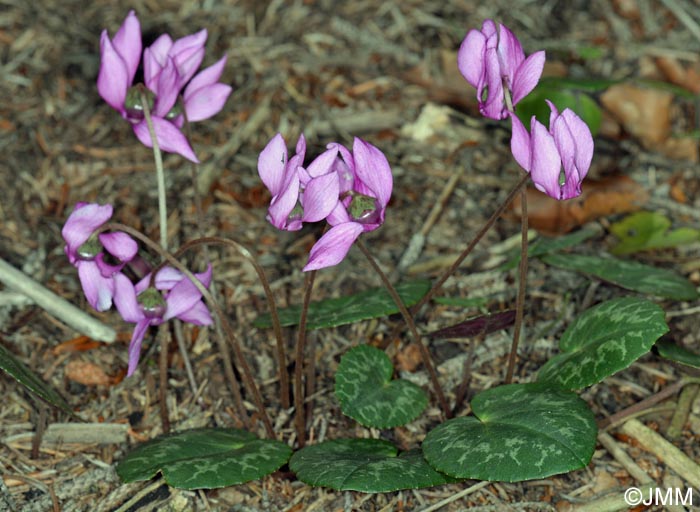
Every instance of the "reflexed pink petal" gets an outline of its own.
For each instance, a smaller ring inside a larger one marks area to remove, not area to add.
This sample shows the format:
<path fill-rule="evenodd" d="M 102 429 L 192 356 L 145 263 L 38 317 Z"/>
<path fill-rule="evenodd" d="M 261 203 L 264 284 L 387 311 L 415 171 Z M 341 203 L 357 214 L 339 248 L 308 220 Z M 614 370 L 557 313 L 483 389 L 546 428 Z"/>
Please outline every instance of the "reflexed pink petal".
<path fill-rule="evenodd" d="M 75 207 L 73 211 L 68 218 L 62 230 L 62 236 L 67 244 L 67 251 L 69 258 L 73 258 L 77 257 L 77 251 L 90 237 L 94 231 L 100 227 L 110 219 L 113 212 L 113 208 L 111 204 L 101 205 L 94 203 L 81 203 Z"/>
<path fill-rule="evenodd" d="M 338 175 L 335 173 L 330 173 L 312 179 L 308 184 L 302 195 L 303 215 L 302 220 L 305 222 L 316 222 L 325 219 L 335 207 L 339 200 L 339 186 Z"/>
<path fill-rule="evenodd" d="M 108 252 L 117 258 L 122 262 L 126 262 L 131 261 L 138 251 L 138 245 L 128 234 L 121 232 L 114 232 L 112 233 L 101 233 L 99 236 L 99 240 Z"/>
<path fill-rule="evenodd" d="M 351 218 L 347 211 L 346 207 L 339 201 L 331 212 L 326 219 L 331 226 L 335 226 L 344 223 L 352 222 Z"/>
<path fill-rule="evenodd" d="M 522 168 L 529 172 L 531 164 L 531 157 L 530 136 L 526 129 L 516 114 L 512 113 L 510 115 L 512 123 L 511 151 L 515 159 Z"/>
<path fill-rule="evenodd" d="M 461 73 L 470 85 L 476 88 L 484 72 L 484 58 L 486 38 L 482 33 L 472 28 L 467 34 L 460 46 L 457 56 L 458 67 Z"/>
<path fill-rule="evenodd" d="M 177 318 L 182 321 L 201 326 L 207 325 L 211 325 L 213 321 L 211 314 L 205 303 L 200 301 L 187 311 L 183 312 Z"/>
<path fill-rule="evenodd" d="M 303 271 L 316 270 L 336 265 L 344 259 L 353 243 L 364 230 L 362 225 L 354 222 L 349 222 L 334 226 L 319 239 L 310 251 L 309 260 Z"/>
<path fill-rule="evenodd" d="M 512 103 L 515 105 L 532 91 L 536 86 L 542 74 L 545 58 L 545 51 L 538 51 L 530 56 L 522 62 L 515 72 L 511 86 L 512 92 Z"/>
<path fill-rule="evenodd" d="M 561 167 L 561 160 L 553 137 L 542 124 L 536 121 L 534 116 L 531 131 L 531 144 L 532 152 L 530 173 L 535 186 L 555 199 L 560 199 L 561 188 L 559 184 L 559 178 Z"/>
<path fill-rule="evenodd" d="M 136 325 L 134 329 L 128 351 L 128 360 L 129 358 L 127 376 L 132 376 L 137 367 L 140 357 L 141 346 L 146 332 L 151 324 L 148 319 L 141 319 Z"/>
<path fill-rule="evenodd" d="M 167 152 L 176 153 L 195 163 L 200 163 L 186 138 L 174 124 L 162 118 L 154 117 L 152 119 L 158 142 L 160 149 Z M 152 147 L 152 143 L 147 124 L 145 120 L 132 126 L 139 141 L 147 147 Z"/>
<path fill-rule="evenodd" d="M 295 148 L 296 155 L 300 157 L 302 164 L 305 157 L 306 147 L 306 141 L 304 136 L 302 132 L 300 135 Z"/>
<path fill-rule="evenodd" d="M 183 96 L 186 102 L 192 94 L 196 93 L 198 89 L 217 83 L 222 74 L 227 58 L 225 54 L 219 61 L 199 72 L 190 82 L 185 89 Z"/>
<path fill-rule="evenodd" d="M 188 278 L 184 278 L 169 291 L 166 299 L 167 307 L 166 312 L 162 319 L 165 321 L 177 317 L 191 309 L 195 304 L 201 300 L 201 294 L 195 285 Z"/>
<path fill-rule="evenodd" d="M 118 273 L 113 276 L 114 290 L 114 303 L 120 315 L 126 322 L 135 323 L 140 321 L 145 318 L 144 314 L 137 300 L 136 291 L 132 282 L 123 274 Z"/>
<path fill-rule="evenodd" d="M 591 162 L 594 150 L 594 141 L 589 127 L 582 119 L 568 108 L 562 112 L 561 117 L 566 123 L 572 135 L 576 145 L 576 152 L 574 158 L 581 180 L 587 175 Z"/>
<path fill-rule="evenodd" d="M 180 271 L 170 266 L 165 266 L 157 273 L 154 284 L 157 289 L 163 291 L 170 290 L 181 281 L 187 278 Z M 140 288 L 141 282 L 137 286 L 137 292 L 143 291 Z"/>
<path fill-rule="evenodd" d="M 273 196 L 280 194 L 285 176 L 285 169 L 287 162 L 287 149 L 283 136 L 279 133 L 273 137 L 260 154 L 258 160 L 258 172 L 261 179 Z"/>
<path fill-rule="evenodd" d="M 113 108 L 121 113 L 124 111 L 124 103 L 126 96 L 127 90 L 130 85 L 129 74 L 126 63 L 114 48 L 109 38 L 106 29 L 101 34 L 101 57 L 100 68 L 97 81 L 97 86 L 100 96 Z"/>
<path fill-rule="evenodd" d="M 132 83 L 141 58 L 142 44 L 140 23 L 134 11 L 132 9 L 128 14 L 124 22 L 114 37 L 112 42 L 115 49 L 125 62 L 128 73 L 128 84 Z"/>
<path fill-rule="evenodd" d="M 501 24 L 500 26 L 498 46 L 497 46 L 500 59 L 501 75 L 507 75 L 509 80 L 509 85 L 513 83 L 515 71 L 525 59 L 524 52 L 519 40 L 515 36 L 506 26 Z"/>
<path fill-rule="evenodd" d="M 393 188 L 393 179 L 390 166 L 384 154 L 376 147 L 356 137 L 353 144 L 353 152 L 355 164 L 355 175 L 372 191 L 382 207 L 385 207 L 389 202 Z"/>
<path fill-rule="evenodd" d="M 185 59 L 189 58 L 194 53 L 204 48 L 207 37 L 207 29 L 203 29 L 198 32 L 181 38 L 175 41 L 169 51 L 170 55 L 175 56 L 180 56 Z"/>
<path fill-rule="evenodd" d="M 232 90 L 230 86 L 220 83 L 216 83 L 211 85 L 205 86 L 197 90 L 188 97 L 190 98 L 185 98 L 185 109 L 189 122 L 195 122 L 207 119 L 217 114 L 223 107 Z"/>
<path fill-rule="evenodd" d="M 157 117 L 165 118 L 168 113 L 174 106 L 180 92 L 179 85 L 180 77 L 173 58 L 169 57 L 158 78 L 156 94 L 156 102 L 152 114 Z"/>
<path fill-rule="evenodd" d="M 487 38 L 493 38 L 493 36 L 497 36 L 497 25 L 493 20 L 489 19 L 485 19 L 482 24 L 481 33 Z"/>
<path fill-rule="evenodd" d="M 208 289 L 212 280 L 213 272 L 212 265 L 209 263 L 207 269 L 203 272 L 194 274 L 197 279 Z"/>
<path fill-rule="evenodd" d="M 504 96 L 503 85 L 500 68 L 498 64 L 498 57 L 495 49 L 487 49 L 485 56 L 486 68 L 485 80 L 488 88 L 486 102 L 480 102 L 480 112 L 486 117 L 498 120 L 503 119 L 507 116 Z M 480 99 L 483 91 L 478 91 Z"/>
<path fill-rule="evenodd" d="M 103 277 L 97 265 L 94 261 L 79 261 L 77 264 L 79 278 L 86 298 L 92 307 L 98 311 L 105 311 L 111 308 L 114 291 L 114 283 L 112 278 L 107 278 Z"/>
<path fill-rule="evenodd" d="M 147 88 L 157 94 L 158 79 L 163 67 L 158 61 L 151 48 L 146 48 L 143 53 L 144 81 Z"/>
<path fill-rule="evenodd" d="M 323 152 L 308 165 L 306 169 L 309 175 L 313 178 L 330 173 L 333 165 L 334 164 L 338 154 L 338 147 L 332 147 Z"/>
<path fill-rule="evenodd" d="M 297 224 L 292 229 L 288 224 L 288 217 L 297 204 L 299 197 L 299 179 L 296 172 L 291 172 L 288 177 L 289 181 L 283 185 L 281 193 L 273 197 L 271 204 L 268 210 L 269 221 L 278 229 L 297 230 Z M 299 224 L 298 228 L 302 227 Z"/>

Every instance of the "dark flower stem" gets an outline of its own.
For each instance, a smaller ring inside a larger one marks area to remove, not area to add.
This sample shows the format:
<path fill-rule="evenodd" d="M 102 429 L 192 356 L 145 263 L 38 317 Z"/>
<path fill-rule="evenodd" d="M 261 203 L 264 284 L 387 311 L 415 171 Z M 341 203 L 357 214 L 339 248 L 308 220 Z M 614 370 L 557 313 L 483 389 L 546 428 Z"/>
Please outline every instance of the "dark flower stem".
<path fill-rule="evenodd" d="M 447 279 L 454 273 L 464 260 L 472 251 L 510 204 L 517 194 L 530 178 L 529 173 L 524 173 L 521 179 L 511 191 L 504 202 L 498 207 L 487 221 L 476 234 L 474 238 L 454 262 L 433 285 L 429 292 L 415 305 L 410 309 L 414 313 L 418 312 L 422 306 L 426 304 L 440 289 Z"/>
<path fill-rule="evenodd" d="M 246 386 L 252 397 L 264 424 L 268 437 L 275 438 L 275 434 L 269 417 L 263 404 L 260 392 L 252 376 L 252 372 L 243 354 L 241 346 L 223 312 L 215 299 L 207 288 L 182 264 L 176 258 L 140 232 L 128 226 L 118 223 L 110 223 L 104 225 L 99 231 L 111 230 L 124 232 L 139 240 L 159 255 L 171 265 L 181 272 L 191 281 L 206 300 L 208 304 L 214 311 L 226 335 L 231 342 L 237 360 L 242 369 L 243 379 Z M 242 419 L 249 425 L 250 420 L 245 409 L 232 365 L 228 345 L 217 337 L 227 377 L 231 386 L 235 401 Z"/>
<path fill-rule="evenodd" d="M 295 425 L 297 433 L 298 448 L 304 448 L 306 440 L 306 417 L 304 405 L 304 389 L 302 381 L 304 356 L 304 352 L 306 341 L 306 327 L 308 312 L 311 296 L 317 270 L 313 270 L 305 274 L 304 295 L 298 331 L 298 336 L 295 349 L 294 397 L 295 413 Z"/>
<path fill-rule="evenodd" d="M 262 267 L 247 248 L 241 244 L 233 240 L 219 237 L 203 237 L 186 243 L 175 253 L 175 257 L 179 257 L 185 252 L 190 249 L 197 246 L 201 246 L 205 247 L 211 244 L 223 245 L 234 248 L 237 252 L 250 262 L 254 268 L 263 287 L 269 307 L 276 341 L 280 384 L 280 391 L 282 407 L 286 409 L 290 407 L 289 377 L 287 369 L 287 359 L 285 347 L 285 342 L 283 336 L 276 303 L 271 287 Z"/>
<path fill-rule="evenodd" d="M 415 325 L 413 318 L 401 299 L 398 293 L 367 248 L 358 237 L 356 244 L 366 257 L 374 270 L 378 274 L 387 290 L 394 300 L 411 332 L 415 342 L 418 346 L 420 350 L 423 362 L 427 369 L 435 392 L 441 407 L 446 418 L 450 418 L 452 414 L 439 381 L 430 353 L 427 348 L 423 343 Z"/>
<path fill-rule="evenodd" d="M 160 343 L 159 366 L 159 393 L 160 411 L 163 433 L 167 434 L 170 430 L 169 414 L 167 405 L 168 365 L 168 348 L 169 334 L 167 324 L 164 323 L 159 326 L 157 337 Z"/>
<path fill-rule="evenodd" d="M 505 380 L 505 384 L 510 384 L 512 381 L 515 363 L 517 356 L 517 350 L 519 342 L 524 312 L 524 304 L 526 287 L 528 263 L 528 223 L 527 200 L 527 190 L 522 187 L 521 192 L 521 257 L 519 265 L 519 281 L 518 292 L 516 300 L 516 313 L 512 344 L 508 360 L 507 370 Z"/>

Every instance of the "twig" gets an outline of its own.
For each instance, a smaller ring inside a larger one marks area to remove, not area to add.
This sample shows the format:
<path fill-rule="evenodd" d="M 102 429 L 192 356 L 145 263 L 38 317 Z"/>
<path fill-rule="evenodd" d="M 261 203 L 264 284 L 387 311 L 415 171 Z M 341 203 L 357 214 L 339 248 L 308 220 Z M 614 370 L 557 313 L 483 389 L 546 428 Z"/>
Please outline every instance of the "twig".
<path fill-rule="evenodd" d="M 681 392 L 681 393 L 667 432 L 668 437 L 675 439 L 680 437 L 689 414 L 691 407 L 700 388 L 700 385 L 696 384 L 685 386 Z"/>
<path fill-rule="evenodd" d="M 77 331 L 95 340 L 110 343 L 116 341 L 116 332 L 110 327 L 97 320 L 59 296 L 0 258 L 0 281 L 5 285 L 26 296 L 43 309 Z"/>
<path fill-rule="evenodd" d="M 467 488 L 449 497 L 426 508 L 421 510 L 420 512 L 433 512 L 438 510 L 474 492 L 483 488 L 492 483 L 488 481 L 482 481 Z"/>
<path fill-rule="evenodd" d="M 385 287 L 394 300 L 411 332 L 415 342 L 418 346 L 420 350 L 423 362 L 427 369 L 435 392 L 442 410 L 446 418 L 452 418 L 452 413 L 441 386 L 429 351 L 422 341 L 410 312 L 408 311 L 395 288 L 391 283 L 363 242 L 358 237 L 356 244 L 366 257 L 373 269 L 380 277 Z"/>
<path fill-rule="evenodd" d="M 508 365 L 505 380 L 505 384 L 510 384 L 512 380 L 519 341 L 521 332 L 524 310 L 525 291 L 526 287 L 528 262 L 528 224 L 527 201 L 527 190 L 521 187 L 521 256 L 519 266 L 519 281 L 518 292 L 516 300 L 516 315 L 512 343 L 508 360 Z"/>
<path fill-rule="evenodd" d="M 631 419 L 623 424 L 620 429 L 621 432 L 636 439 L 644 449 L 653 454 L 686 481 L 692 488 L 696 489 L 700 488 L 700 466 L 667 440 L 660 435 L 644 425 L 636 419 Z"/>
<path fill-rule="evenodd" d="M 306 440 L 306 419 L 304 403 L 304 391 L 302 383 L 304 352 L 304 348 L 306 340 L 306 325 L 309 305 L 314 282 L 316 274 L 316 269 L 305 274 L 304 294 L 297 339 L 295 350 L 294 398 L 295 410 L 295 425 L 297 434 L 298 448 L 304 448 Z"/>
<path fill-rule="evenodd" d="M 700 27 L 696 21 L 674 0 L 661 0 L 662 2 L 695 37 L 700 41 Z"/>
<path fill-rule="evenodd" d="M 643 469 L 639 467 L 614 438 L 606 432 L 600 432 L 598 435 L 598 439 L 603 446 L 607 449 L 611 456 L 620 463 L 629 474 L 640 484 L 652 484 L 654 483 L 652 479 Z"/>

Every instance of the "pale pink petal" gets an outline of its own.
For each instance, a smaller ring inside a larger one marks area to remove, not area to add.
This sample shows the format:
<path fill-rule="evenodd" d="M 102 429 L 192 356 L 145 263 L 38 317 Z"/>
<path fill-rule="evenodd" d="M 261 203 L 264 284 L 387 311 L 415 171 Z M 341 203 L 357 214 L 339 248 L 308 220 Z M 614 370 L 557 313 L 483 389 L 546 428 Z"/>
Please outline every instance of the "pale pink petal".
<path fill-rule="evenodd" d="M 501 24 L 500 28 L 498 44 L 498 53 L 500 58 L 501 70 L 501 75 L 508 75 L 509 84 L 513 83 L 515 71 L 525 59 L 524 52 L 519 40 L 515 36 L 506 26 Z"/>
<path fill-rule="evenodd" d="M 185 59 L 190 57 L 194 53 L 204 48 L 207 37 L 207 30 L 202 28 L 199 32 L 177 39 L 169 50 L 169 54 L 172 56 L 180 56 Z"/>
<path fill-rule="evenodd" d="M 217 114 L 224 106 L 227 99 L 232 91 L 232 88 L 228 85 L 216 83 L 211 85 L 205 86 L 197 90 L 188 97 L 185 98 L 185 110 L 187 114 L 188 121 L 195 122 L 207 119 Z"/>
<path fill-rule="evenodd" d="M 296 156 L 299 156 L 302 163 L 305 157 L 306 147 L 306 141 L 304 136 L 303 133 L 302 134 L 301 133 L 297 142 L 295 150 Z"/>
<path fill-rule="evenodd" d="M 516 114 L 512 113 L 510 115 L 512 126 L 511 151 L 518 164 L 526 171 L 530 172 L 531 161 L 530 163 L 531 156 L 530 135 Z"/>
<path fill-rule="evenodd" d="M 531 130 L 531 144 L 532 152 L 530 173 L 535 186 L 555 199 L 560 199 L 560 194 L 561 188 L 559 184 L 559 178 L 561 167 L 561 159 L 555 143 L 554 138 L 542 124 L 535 120 L 534 115 Z"/>
<path fill-rule="evenodd" d="M 349 222 L 334 226 L 319 239 L 310 251 L 309 260 L 303 271 L 316 270 L 336 265 L 344 259 L 353 243 L 364 230 L 362 225 L 354 222 Z"/>
<path fill-rule="evenodd" d="M 150 46 L 144 50 L 143 60 L 144 66 L 144 82 L 149 89 L 155 92 L 157 85 L 157 78 L 167 61 L 169 51 L 173 44 L 171 37 L 167 34 L 163 34 Z"/>
<path fill-rule="evenodd" d="M 273 196 L 280 194 L 285 177 L 285 170 L 287 162 L 287 149 L 283 136 L 279 133 L 273 137 L 260 154 L 258 160 L 258 172 L 261 179 Z"/>
<path fill-rule="evenodd" d="M 162 320 L 165 321 L 177 317 L 191 309 L 195 304 L 201 300 L 201 294 L 195 285 L 188 278 L 182 278 L 184 279 L 174 286 L 168 293 L 166 298 L 167 308 Z"/>
<path fill-rule="evenodd" d="M 138 251 L 138 245 L 128 234 L 121 232 L 115 232 L 111 233 L 101 233 L 99 236 L 99 240 L 107 251 L 122 262 L 126 262 L 131 261 Z"/>
<path fill-rule="evenodd" d="M 486 117 L 497 120 L 504 119 L 507 115 L 507 110 L 505 104 L 502 77 L 497 54 L 495 49 L 487 49 L 485 56 L 486 66 L 486 72 L 484 78 L 485 82 L 481 84 L 477 91 L 478 98 L 480 102 L 480 112 Z M 482 96 L 484 92 L 484 86 L 487 86 L 487 97 L 485 101 L 482 101 Z"/>
<path fill-rule="evenodd" d="M 299 179 L 296 172 L 290 172 L 288 177 L 289 181 L 283 185 L 283 189 L 279 195 L 274 196 L 268 210 L 268 219 L 273 225 L 279 229 L 292 230 L 296 230 L 301 228 L 301 224 L 288 225 L 288 217 L 297 204 L 299 197 Z"/>
<path fill-rule="evenodd" d="M 157 117 L 165 118 L 175 104 L 179 95 L 179 85 L 180 77 L 173 58 L 169 57 L 158 78 L 156 94 L 156 102 L 152 114 Z"/>
<path fill-rule="evenodd" d="M 591 163 L 594 150 L 594 141 L 589 127 L 582 119 L 568 108 L 562 112 L 561 116 L 565 121 L 572 135 L 576 145 L 576 151 L 574 159 L 581 180 L 587 175 Z"/>
<path fill-rule="evenodd" d="M 186 102 L 191 95 L 201 88 L 217 83 L 222 74 L 227 58 L 225 54 L 219 61 L 199 72 L 190 82 L 187 86 L 184 92 L 183 96 Z"/>
<path fill-rule="evenodd" d="M 329 215 L 327 216 L 326 221 L 332 226 L 353 221 L 342 202 L 339 201 Z"/>
<path fill-rule="evenodd" d="M 539 51 L 534 53 L 524 60 L 514 73 L 514 77 L 511 85 L 512 93 L 512 103 L 515 105 L 532 91 L 536 86 L 542 74 L 545 58 L 545 51 Z"/>
<path fill-rule="evenodd" d="M 128 369 L 127 376 L 133 375 L 139 362 L 142 343 L 146 332 L 151 323 L 148 319 L 141 319 L 136 325 L 134 329 L 128 351 Z"/>
<path fill-rule="evenodd" d="M 204 303 L 201 300 L 188 310 L 180 314 L 177 318 L 182 321 L 201 326 L 207 325 L 211 325 L 213 321 L 210 311 Z"/>
<path fill-rule="evenodd" d="M 88 240 L 95 230 L 99 228 L 111 218 L 113 212 L 113 208 L 111 204 L 101 205 L 94 203 L 79 203 L 69 216 L 62 230 L 62 237 L 67 242 L 66 251 L 72 264 L 74 263 L 73 259 L 77 257 L 77 250 Z"/>
<path fill-rule="evenodd" d="M 472 29 L 467 34 L 460 46 L 457 56 L 457 61 L 459 70 L 469 84 L 476 88 L 478 85 L 484 73 L 484 58 L 486 41 L 486 37 L 478 30 Z"/>
<path fill-rule="evenodd" d="M 123 274 L 118 273 L 113 276 L 114 288 L 114 303 L 120 315 L 126 322 L 135 323 L 140 321 L 145 318 L 143 311 L 137 300 L 136 290 L 132 282 Z"/>
<path fill-rule="evenodd" d="M 172 123 L 162 118 L 154 117 L 152 119 L 157 139 L 160 149 L 167 152 L 176 153 L 195 163 L 199 162 L 184 134 Z M 139 141 L 147 147 L 152 147 L 152 142 L 146 121 L 144 120 L 132 126 Z"/>
<path fill-rule="evenodd" d="M 107 278 L 103 277 L 95 261 L 78 261 L 77 266 L 79 278 L 86 298 L 92 307 L 98 311 L 105 311 L 111 308 L 114 291 L 114 283 L 112 278 Z"/>
<path fill-rule="evenodd" d="M 333 166 L 337 158 L 338 152 L 337 146 L 328 149 L 315 158 L 306 168 L 306 170 L 311 178 L 313 178 L 330 173 Z"/>
<path fill-rule="evenodd" d="M 128 73 L 128 84 L 132 83 L 141 58 L 142 44 L 140 23 L 134 11 L 132 9 L 128 14 L 124 22 L 116 34 L 112 42 L 115 49 L 125 62 Z"/>
<path fill-rule="evenodd" d="M 101 34 L 101 55 L 100 68 L 97 81 L 98 94 L 113 108 L 121 113 L 124 113 L 124 103 L 128 89 L 131 83 L 129 79 L 129 72 L 127 68 L 127 64 L 114 48 L 109 38 L 106 29 Z"/>
<path fill-rule="evenodd" d="M 325 219 L 335 207 L 339 200 L 339 186 L 338 175 L 335 173 L 330 173 L 311 179 L 303 193 L 302 198 L 303 213 L 302 220 L 305 222 L 316 222 Z"/>
<path fill-rule="evenodd" d="M 393 179 L 391 169 L 385 155 L 376 147 L 356 137 L 353 146 L 353 153 L 355 164 L 355 173 L 359 180 L 371 190 L 380 203 L 381 207 L 385 207 L 389 203 L 393 188 Z"/>

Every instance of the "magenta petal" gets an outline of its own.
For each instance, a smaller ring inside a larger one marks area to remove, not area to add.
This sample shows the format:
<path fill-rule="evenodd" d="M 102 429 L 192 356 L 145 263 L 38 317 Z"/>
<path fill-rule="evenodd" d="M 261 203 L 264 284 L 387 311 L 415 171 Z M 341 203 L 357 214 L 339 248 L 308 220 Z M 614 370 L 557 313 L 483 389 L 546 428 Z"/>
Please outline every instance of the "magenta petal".
<path fill-rule="evenodd" d="M 307 185 L 302 195 L 303 215 L 302 220 L 305 222 L 316 222 L 325 219 L 335 207 L 339 200 L 339 186 L 338 175 L 335 173 L 330 173 L 312 179 Z"/>
<path fill-rule="evenodd" d="M 197 90 L 185 99 L 185 110 L 187 114 L 188 121 L 195 122 L 207 119 L 217 114 L 222 109 L 232 90 L 231 86 L 219 83 L 216 83 L 211 85 L 205 86 Z"/>
<path fill-rule="evenodd" d="M 170 290 L 181 281 L 186 278 L 183 273 L 171 266 L 166 266 L 157 273 L 154 284 L 156 289 L 164 291 Z M 142 291 L 141 282 L 136 286 L 137 292 Z M 148 286 L 147 284 L 143 289 Z"/>
<path fill-rule="evenodd" d="M 204 47 L 196 49 L 190 54 L 184 54 L 184 53 L 172 55 L 176 63 L 178 71 L 181 77 L 181 82 L 178 84 L 182 87 L 193 77 L 204 58 L 205 52 Z"/>
<path fill-rule="evenodd" d="M 283 136 L 279 133 L 273 137 L 260 154 L 258 160 L 258 172 L 261 179 L 273 196 L 280 194 L 285 177 L 285 169 L 287 162 L 287 149 Z"/>
<path fill-rule="evenodd" d="M 334 226 L 319 239 L 310 251 L 309 260 L 303 271 L 316 270 L 336 265 L 344 259 L 353 243 L 364 230 L 362 225 L 355 222 L 349 222 Z"/>
<path fill-rule="evenodd" d="M 545 51 L 538 51 L 530 56 L 522 62 L 515 72 L 511 86 L 512 92 L 512 103 L 515 105 L 532 91 L 536 86 L 542 74 L 545 58 Z"/>
<path fill-rule="evenodd" d="M 500 26 L 498 46 L 498 53 L 500 57 L 501 69 L 501 74 L 507 75 L 511 86 L 514 79 L 514 74 L 517 69 L 525 58 L 523 49 L 519 41 L 515 36 L 506 26 L 501 24 Z"/>
<path fill-rule="evenodd" d="M 207 288 L 209 288 L 212 279 L 213 273 L 212 265 L 209 263 L 207 269 L 203 272 L 194 274 L 197 279 Z"/>
<path fill-rule="evenodd" d="M 461 73 L 470 85 L 477 87 L 484 71 L 484 57 L 486 41 L 486 37 L 479 31 L 472 29 L 467 34 L 460 46 L 457 56 L 458 67 Z"/>
<path fill-rule="evenodd" d="M 114 303 L 120 315 L 126 322 L 135 323 L 140 321 L 145 318 L 144 314 L 137 300 L 136 291 L 132 282 L 122 273 L 118 273 L 113 276 L 114 288 Z"/>
<path fill-rule="evenodd" d="M 99 240 L 107 251 L 122 262 L 126 262 L 131 261 L 138 251 L 138 245 L 128 234 L 121 232 L 115 232 L 111 233 L 101 233 L 99 236 Z"/>
<path fill-rule="evenodd" d="M 156 94 L 156 103 L 152 113 L 154 116 L 164 118 L 174 106 L 179 94 L 179 85 L 180 77 L 173 58 L 169 57 L 158 78 Z"/>
<path fill-rule="evenodd" d="M 106 29 L 101 36 L 101 57 L 100 68 L 97 81 L 98 94 L 113 108 L 121 113 L 124 111 L 124 103 L 126 96 L 127 90 L 131 83 L 129 77 L 129 73 L 126 62 L 117 52 L 110 41 Z"/>
<path fill-rule="evenodd" d="M 134 329 L 128 351 L 128 360 L 129 358 L 127 376 L 131 376 L 135 371 L 139 361 L 140 357 L 141 346 L 146 332 L 150 324 L 149 319 L 143 319 L 137 323 Z"/>
<path fill-rule="evenodd" d="M 210 85 L 217 83 L 222 74 L 227 58 L 225 54 L 219 61 L 199 72 L 190 82 L 186 88 L 183 95 L 185 100 L 188 100 L 191 95 L 201 88 Z"/>
<path fill-rule="evenodd" d="M 169 51 L 170 55 L 175 56 L 180 56 L 186 59 L 190 57 L 194 53 L 204 48 L 208 34 L 206 29 L 203 29 L 198 32 L 181 38 L 175 41 Z"/>
<path fill-rule="evenodd" d="M 296 155 L 300 157 L 300 160 L 303 164 L 304 157 L 305 159 L 306 145 L 306 141 L 304 136 L 302 132 L 300 135 L 295 148 Z"/>
<path fill-rule="evenodd" d="M 530 161 L 531 157 L 530 136 L 528 132 L 516 114 L 512 113 L 510 115 L 512 126 L 511 151 L 515 159 L 524 170 L 529 172 L 531 163 Z"/>
<path fill-rule="evenodd" d="M 77 265 L 79 278 L 86 298 L 92 307 L 98 311 L 105 311 L 111 308 L 114 291 L 114 283 L 111 277 L 106 278 L 102 276 L 98 266 L 94 261 L 80 261 Z"/>
<path fill-rule="evenodd" d="M 187 278 L 183 278 L 167 295 L 166 301 L 167 303 L 167 309 L 163 319 L 165 321 L 177 317 L 191 309 L 197 302 L 201 300 L 201 294 L 195 285 Z"/>
<path fill-rule="evenodd" d="M 498 57 L 495 49 L 487 49 L 485 56 L 486 65 L 485 84 L 481 84 L 481 89 L 477 90 L 480 98 L 483 91 L 483 85 L 488 86 L 488 95 L 485 102 L 480 103 L 480 112 L 486 117 L 498 120 L 503 119 L 507 116 L 504 97 L 503 86 L 500 67 L 498 63 Z"/>
<path fill-rule="evenodd" d="M 594 150 L 594 141 L 589 127 L 582 119 L 568 108 L 562 112 L 561 116 L 565 121 L 572 135 L 576 145 L 575 163 L 580 175 L 581 180 L 585 177 L 589 170 Z"/>
<path fill-rule="evenodd" d="M 306 170 L 311 178 L 313 178 L 330 173 L 332 167 L 337 159 L 338 151 L 337 145 L 328 149 L 322 153 L 307 166 Z"/>
<path fill-rule="evenodd" d="M 553 137 L 542 124 L 536 121 L 533 116 L 533 121 L 531 131 L 531 142 L 532 152 L 530 173 L 535 186 L 555 199 L 560 199 L 560 194 L 561 188 L 559 184 L 559 178 L 561 167 L 561 159 Z"/>
<path fill-rule="evenodd" d="M 142 44 L 140 23 L 135 13 L 132 9 L 128 14 L 124 22 L 113 39 L 113 46 L 125 62 L 128 73 L 128 84 L 132 83 L 141 58 Z"/>
<path fill-rule="evenodd" d="M 355 175 L 372 191 L 382 207 L 385 207 L 389 202 L 393 188 L 393 179 L 390 166 L 384 154 L 376 147 L 356 137 L 353 146 L 353 152 L 355 164 Z"/>
<path fill-rule="evenodd" d="M 188 310 L 180 314 L 177 318 L 182 321 L 201 326 L 206 325 L 211 325 L 213 321 L 210 311 L 204 303 L 200 301 Z"/>
<path fill-rule="evenodd" d="M 90 237 L 94 231 L 100 227 L 110 219 L 113 212 L 113 208 L 111 204 L 101 205 L 94 203 L 83 203 L 76 206 L 73 211 L 69 216 L 62 230 L 62 236 L 67 244 L 66 250 L 70 258 L 75 258 L 77 255 L 77 251 Z M 70 263 L 75 263 L 72 259 Z"/>
<path fill-rule="evenodd" d="M 326 220 L 331 226 L 335 226 L 341 224 L 351 222 L 353 221 L 342 202 L 338 201 L 335 207 L 327 217 Z"/>
<path fill-rule="evenodd" d="M 156 117 L 152 117 L 153 124 L 160 149 L 167 152 L 176 153 L 195 163 L 200 163 L 186 138 L 178 128 L 170 122 L 164 119 Z M 152 147 L 152 142 L 146 121 L 144 120 L 132 126 L 139 141 L 147 147 Z"/>

